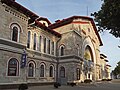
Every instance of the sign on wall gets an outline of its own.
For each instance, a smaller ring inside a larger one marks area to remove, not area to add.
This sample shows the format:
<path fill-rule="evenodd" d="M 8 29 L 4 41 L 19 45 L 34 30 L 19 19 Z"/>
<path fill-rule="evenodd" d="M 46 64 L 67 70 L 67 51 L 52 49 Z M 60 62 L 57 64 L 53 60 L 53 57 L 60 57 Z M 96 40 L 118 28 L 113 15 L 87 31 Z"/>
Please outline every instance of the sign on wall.
<path fill-rule="evenodd" d="M 24 52 L 21 57 L 21 68 L 24 68 L 26 65 L 27 55 L 25 51 Z"/>

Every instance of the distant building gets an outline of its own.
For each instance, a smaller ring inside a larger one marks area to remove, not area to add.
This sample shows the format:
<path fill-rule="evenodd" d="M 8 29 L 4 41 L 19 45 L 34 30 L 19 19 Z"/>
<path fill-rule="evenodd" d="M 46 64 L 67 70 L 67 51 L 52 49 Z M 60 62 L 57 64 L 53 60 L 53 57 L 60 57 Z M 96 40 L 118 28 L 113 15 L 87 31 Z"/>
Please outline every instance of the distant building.
<path fill-rule="evenodd" d="M 101 67 L 108 67 L 108 74 L 109 74 L 109 65 L 104 65 L 107 63 L 99 57 L 101 57 L 100 52 L 100 46 L 102 46 L 103 45 L 94 22 L 92 18 L 83 16 L 74 16 L 61 20 L 57 20 L 55 23 L 51 24 L 51 23 L 47 18 L 41 17 L 40 17 L 31 11 L 27 9 L 13 0 L 0 0 L 0 85 L 3 84 L 13 84 L 26 82 L 29 83 L 52 83 L 58 81 L 62 84 L 66 84 L 69 82 L 80 82 L 86 80 L 84 79 L 98 80 L 104 78 L 103 68 Z M 110 78 L 109 75 L 108 76 L 107 74 L 107 78 Z"/>
<path fill-rule="evenodd" d="M 100 69 L 99 69 L 101 73 L 100 75 L 100 79 L 111 79 L 111 77 L 110 72 L 111 74 L 110 67 L 112 66 L 107 63 L 108 62 L 107 58 L 108 57 L 103 54 L 100 54 L 100 59 L 101 57 L 100 64 Z"/>

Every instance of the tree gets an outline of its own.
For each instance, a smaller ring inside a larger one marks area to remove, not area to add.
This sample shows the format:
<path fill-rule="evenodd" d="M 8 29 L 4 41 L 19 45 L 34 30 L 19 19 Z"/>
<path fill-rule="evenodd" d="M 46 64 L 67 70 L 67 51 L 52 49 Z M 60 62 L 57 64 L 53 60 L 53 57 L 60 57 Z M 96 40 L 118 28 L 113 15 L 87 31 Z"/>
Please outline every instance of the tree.
<path fill-rule="evenodd" d="M 112 72 L 116 78 L 118 74 L 119 76 L 120 74 L 120 60 L 117 64 L 117 65 L 113 71 Z"/>
<path fill-rule="evenodd" d="M 105 30 L 109 30 L 109 32 L 117 38 L 117 37 L 120 38 L 120 0 L 102 0 L 103 2 L 101 9 L 102 10 L 97 11 L 99 12 L 95 12 L 92 14 L 90 15 L 95 17 L 94 21 L 95 19 L 95 23 L 96 22 L 98 23 L 96 24 L 98 27 L 98 31 L 102 31 L 103 32 Z"/>

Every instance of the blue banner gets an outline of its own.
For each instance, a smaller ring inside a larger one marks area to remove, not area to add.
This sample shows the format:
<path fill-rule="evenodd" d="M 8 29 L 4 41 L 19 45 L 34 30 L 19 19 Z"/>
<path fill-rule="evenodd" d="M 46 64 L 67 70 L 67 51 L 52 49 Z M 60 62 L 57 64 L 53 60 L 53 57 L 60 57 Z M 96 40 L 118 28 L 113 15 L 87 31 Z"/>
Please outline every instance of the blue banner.
<path fill-rule="evenodd" d="M 27 56 L 25 52 L 24 52 L 21 57 L 21 68 L 24 68 L 26 65 Z"/>

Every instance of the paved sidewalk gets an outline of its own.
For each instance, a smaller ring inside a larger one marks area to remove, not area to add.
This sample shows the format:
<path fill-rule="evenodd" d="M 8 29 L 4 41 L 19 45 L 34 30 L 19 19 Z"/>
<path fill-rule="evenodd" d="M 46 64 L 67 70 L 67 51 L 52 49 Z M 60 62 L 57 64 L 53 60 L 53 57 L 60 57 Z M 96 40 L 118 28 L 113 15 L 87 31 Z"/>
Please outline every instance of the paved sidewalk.
<path fill-rule="evenodd" d="M 32 86 L 27 89 L 28 90 L 120 90 L 120 83 L 99 83 L 95 85 L 93 85 L 89 86 L 91 85 L 87 86 L 80 86 L 80 85 L 72 87 L 72 86 L 63 85 L 57 89 L 56 88 L 55 89 L 53 85 L 39 86 Z M 17 89 L 1 89 L 4 90 L 19 90 Z"/>

